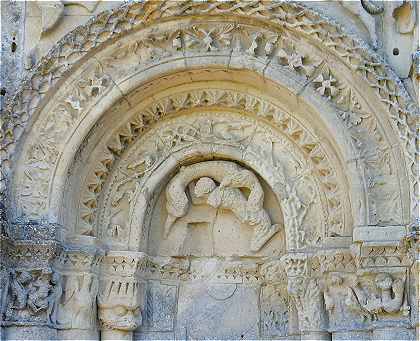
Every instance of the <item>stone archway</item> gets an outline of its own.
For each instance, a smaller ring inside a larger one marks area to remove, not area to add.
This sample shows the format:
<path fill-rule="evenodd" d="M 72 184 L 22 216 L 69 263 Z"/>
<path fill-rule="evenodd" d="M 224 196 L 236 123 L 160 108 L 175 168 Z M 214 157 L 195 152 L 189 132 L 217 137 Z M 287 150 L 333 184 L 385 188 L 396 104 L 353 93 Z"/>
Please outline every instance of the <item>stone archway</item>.
<path fill-rule="evenodd" d="M 179 284 L 195 275 L 184 254 L 161 254 L 149 251 L 149 231 L 159 225 L 157 215 L 164 214 L 164 188 L 182 167 L 192 167 L 200 162 L 229 162 L 252 172 L 274 205 L 269 210 L 262 199 L 256 211 L 226 217 L 229 227 L 238 217 L 243 225 L 259 226 L 254 215 L 278 215 L 284 239 L 275 241 L 270 254 L 242 254 L 259 262 L 231 261 L 219 268 L 231 285 L 256 280 L 260 299 L 260 313 L 257 318 L 255 332 L 243 337 L 284 337 L 299 334 L 312 338 L 370 337 L 369 331 L 388 333 L 394 322 L 410 333 L 408 269 L 411 265 L 408 248 L 403 242 L 415 203 L 416 180 L 414 110 L 391 71 L 378 62 L 374 54 L 314 12 L 294 4 L 190 2 L 180 7 L 170 2 L 131 4 L 100 16 L 65 39 L 37 69 L 11 105 L 10 134 L 6 134 L 8 197 L 13 208 L 9 213 L 18 231 L 30 223 L 49 232 L 60 256 L 55 262 L 52 254 L 29 275 L 45 289 L 52 304 L 40 309 L 42 317 L 29 308 L 15 309 L 7 302 L 6 325 L 14 326 L 23 321 L 56 328 L 64 339 L 80 334 L 97 337 L 95 298 L 98 294 L 98 310 L 102 337 L 132 338 L 134 332 L 174 332 L 171 322 L 151 308 L 147 301 L 165 303 L 161 289 L 168 289 L 169 298 L 176 294 Z M 11 257 L 11 272 L 9 292 L 32 265 L 20 256 Z M 246 202 L 250 189 L 229 186 L 231 194 Z M 203 173 L 200 178 L 211 177 L 219 190 L 224 177 Z M 230 289 L 214 289 L 213 295 L 231 297 Z M 150 281 L 169 281 L 164 288 L 150 286 Z M 5 240 L 10 250 L 27 247 Z M 67 324 L 59 320 L 78 315 L 77 322 Z M 69 291 L 87 299 L 78 303 Z M 19 328 L 9 327 L 10 335 L 19 335 Z M 138 319 L 143 313 L 144 331 Z M 160 306 L 173 313 L 173 306 Z M 201 331 L 191 337 L 206 337 Z M 156 204 L 163 212 L 155 213 Z"/>

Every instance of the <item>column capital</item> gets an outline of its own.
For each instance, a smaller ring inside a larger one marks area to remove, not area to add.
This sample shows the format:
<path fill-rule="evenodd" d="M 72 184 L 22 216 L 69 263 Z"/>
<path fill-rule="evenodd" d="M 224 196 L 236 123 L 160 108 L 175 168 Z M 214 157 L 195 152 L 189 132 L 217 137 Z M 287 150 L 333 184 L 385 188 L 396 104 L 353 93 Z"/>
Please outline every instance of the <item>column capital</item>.
<path fill-rule="evenodd" d="M 98 298 L 98 310 L 101 328 L 106 338 L 131 338 L 131 333 L 142 323 L 142 319 L 140 310 L 142 286 L 138 279 L 138 272 L 146 265 L 147 259 L 147 254 L 140 252 L 118 251 L 108 252 L 102 259 L 101 266 L 101 277 L 99 282 L 100 288 Z"/>
<path fill-rule="evenodd" d="M 300 330 L 303 335 L 320 335 L 326 332 L 327 328 L 326 313 L 323 298 L 322 290 L 319 278 L 312 277 L 310 272 L 311 264 L 311 255 L 303 253 L 289 253 L 281 258 L 287 277 L 287 289 L 289 294 L 293 299 L 297 310 Z"/>

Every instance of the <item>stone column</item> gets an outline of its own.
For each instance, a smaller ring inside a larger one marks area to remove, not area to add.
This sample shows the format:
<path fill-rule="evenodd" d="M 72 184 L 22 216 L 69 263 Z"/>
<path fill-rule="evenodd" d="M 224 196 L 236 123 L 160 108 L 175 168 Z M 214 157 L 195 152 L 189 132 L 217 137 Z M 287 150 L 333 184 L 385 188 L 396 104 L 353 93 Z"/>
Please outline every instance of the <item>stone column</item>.
<path fill-rule="evenodd" d="M 420 328 L 419 330 L 420 322 L 419 310 L 420 308 L 420 244 L 419 237 L 417 234 L 417 239 L 415 243 L 414 251 L 415 255 L 415 263 L 412 269 L 412 274 L 414 278 L 413 280 L 415 284 L 415 291 L 414 289 L 416 299 L 415 301 L 414 314 L 413 319 L 415 322 L 415 327 L 416 339 L 418 340 L 420 337 Z"/>
<path fill-rule="evenodd" d="M 140 252 L 118 251 L 111 251 L 102 259 L 101 270 L 100 287 L 98 299 L 98 313 L 101 329 L 101 340 L 132 340 L 134 331 L 142 324 L 142 318 L 140 307 L 142 302 L 143 288 L 137 277 L 139 269 L 145 264 L 146 258 L 145 254 Z"/>
<path fill-rule="evenodd" d="M 302 340 L 331 340 L 331 336 L 327 329 L 327 320 L 323 296 L 318 279 L 310 276 L 309 269 L 309 264 L 308 255 L 301 253 L 291 253 L 281 258 L 286 271 L 288 283 L 288 294 L 292 297 L 296 307 L 298 315 L 299 328 Z"/>
<path fill-rule="evenodd" d="M 69 245 L 61 254 L 55 265 L 56 269 L 62 274 L 63 282 L 63 294 L 59 306 L 58 312 L 54 319 L 57 326 L 59 339 L 68 340 L 80 339 L 91 340 L 99 340 L 99 332 L 97 324 L 97 307 L 96 300 L 99 286 L 98 277 L 98 265 L 103 255 L 103 251 L 96 246 L 96 238 L 92 237 L 85 237 L 84 240 L 79 240 L 75 246 Z"/>

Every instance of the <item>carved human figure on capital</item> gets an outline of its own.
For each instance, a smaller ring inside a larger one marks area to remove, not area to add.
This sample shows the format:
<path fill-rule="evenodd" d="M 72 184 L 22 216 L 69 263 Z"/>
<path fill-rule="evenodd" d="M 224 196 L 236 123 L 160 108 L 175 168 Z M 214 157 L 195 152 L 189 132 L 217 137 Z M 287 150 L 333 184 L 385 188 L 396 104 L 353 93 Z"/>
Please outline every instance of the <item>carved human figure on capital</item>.
<path fill-rule="evenodd" d="M 71 274 L 66 277 L 64 294 L 62 300 L 59 311 L 58 318 L 61 329 L 75 328 L 78 329 L 91 329 L 96 323 L 96 299 L 98 291 L 98 280 L 94 274 Z"/>
<path fill-rule="evenodd" d="M 55 326 L 57 321 L 57 314 L 58 304 L 62 291 L 60 274 L 52 271 L 51 269 L 43 269 L 41 270 L 28 271 L 24 270 L 12 270 L 9 275 L 10 277 L 8 288 L 4 288 L 8 294 L 7 301 L 3 303 L 7 306 L 6 315 L 6 319 L 11 321 L 19 319 L 21 314 L 24 316 L 33 316 L 45 321 L 51 325 Z"/>
<path fill-rule="evenodd" d="M 279 224 L 272 224 L 269 215 L 263 207 L 264 199 L 264 192 L 258 179 L 252 172 L 243 168 L 232 162 L 224 161 L 208 161 L 181 168 L 180 172 L 170 181 L 166 189 L 166 195 L 167 201 L 166 206 L 168 214 L 164 229 L 164 238 L 168 237 L 176 220 L 186 215 L 190 207 L 190 201 L 185 192 L 187 185 L 190 190 L 191 202 L 195 204 L 207 204 L 212 207 L 231 210 L 241 223 L 246 223 L 254 227 L 254 233 L 251 242 L 251 250 L 255 252 L 261 249 L 264 245 L 279 229 Z M 240 189 L 245 188 L 249 190 L 248 198 Z M 194 184 L 195 179 L 199 180 Z"/>

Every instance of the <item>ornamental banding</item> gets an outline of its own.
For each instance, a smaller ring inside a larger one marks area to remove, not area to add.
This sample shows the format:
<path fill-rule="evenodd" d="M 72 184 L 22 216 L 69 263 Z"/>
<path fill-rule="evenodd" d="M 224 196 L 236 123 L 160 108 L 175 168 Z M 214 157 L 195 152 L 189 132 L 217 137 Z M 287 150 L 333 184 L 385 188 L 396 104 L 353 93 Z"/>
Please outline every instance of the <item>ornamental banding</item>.
<path fill-rule="evenodd" d="M 267 58 L 267 54 L 271 59 L 270 53 L 273 53 L 275 44 L 280 39 L 274 39 L 272 34 L 265 33 L 263 34 L 256 34 L 252 33 L 246 33 L 249 37 L 246 44 L 248 44 L 246 50 L 258 55 L 260 53 L 265 54 L 264 58 Z M 334 78 L 328 78 L 328 85 L 325 84 L 326 80 L 320 78 L 319 75 L 313 78 L 315 86 L 322 93 L 328 97 L 335 97 L 331 96 L 338 93 L 336 89 L 336 85 L 334 83 Z M 306 70 L 305 65 L 305 56 L 301 57 L 297 55 L 293 56 L 293 51 L 291 57 L 293 60 L 288 61 L 288 58 L 285 58 L 284 51 L 288 49 L 286 46 L 282 53 L 280 51 L 279 59 L 283 63 L 294 69 Z M 212 35 L 204 30 L 204 34 L 207 39 L 209 46 L 204 50 L 212 50 L 217 49 L 218 44 L 212 41 L 214 41 L 221 36 L 224 41 L 228 38 L 224 37 L 234 30 L 233 28 L 225 28 L 222 35 L 222 33 L 212 37 Z M 284 19 L 286 22 L 295 20 L 291 14 L 296 12 L 296 5 L 291 6 L 287 8 L 293 11 L 284 16 Z M 284 12 L 283 6 L 287 6 L 283 4 L 276 4 L 276 6 L 269 6 L 271 10 L 277 11 Z M 235 11 L 238 11 L 240 7 L 242 10 L 251 9 L 255 5 L 241 4 L 237 7 L 235 7 Z M 182 39 L 180 34 L 174 37 L 173 47 L 177 51 L 179 48 L 179 43 L 178 39 Z M 295 25 L 299 31 L 306 28 L 311 25 L 307 23 L 300 23 Z M 268 5 L 262 5 L 258 8 L 260 12 L 267 16 L 268 12 L 263 9 Z M 398 195 L 395 193 L 390 193 L 386 195 L 393 200 L 398 202 L 398 198 L 394 195 Z M 183 9 L 188 11 L 189 6 L 191 6 L 190 11 L 194 11 L 195 5 L 193 4 L 189 4 Z M 220 9 L 217 4 L 214 4 L 214 8 L 213 6 L 210 10 L 216 12 Z M 308 13 L 303 8 L 300 14 L 299 20 L 303 17 L 302 14 Z M 377 200 L 381 195 L 374 193 L 373 197 L 376 198 L 371 200 Z M 348 50 L 354 53 L 359 50 L 354 47 Z M 329 33 L 329 40 L 334 36 L 331 32 L 338 32 L 333 30 Z M 351 53 L 346 53 L 348 54 L 342 52 L 341 55 L 348 57 Z M 294 26 L 292 23 L 291 25 L 286 25 L 292 32 L 294 31 L 290 28 Z M 226 11 L 228 12 L 232 9 L 228 7 L 228 8 L 222 10 L 223 12 Z M 309 18 L 313 18 L 315 16 L 313 13 L 310 15 L 308 14 Z M 130 5 L 126 9 L 128 14 L 130 11 Z M 196 43 L 189 44 L 193 47 L 196 46 Z M 333 44 L 331 44 L 332 49 L 337 47 Z M 200 30 L 196 29 L 195 32 L 201 32 Z M 341 39 L 344 43 L 348 41 Z M 317 28 L 316 33 L 321 29 Z M 318 61 L 322 63 L 322 58 Z M 273 21 L 279 20 L 278 17 Z M 346 112 L 342 115 L 347 116 Z M 171 11 L 176 9 L 172 8 L 171 7 Z M 379 177 L 382 175 L 374 175 Z M 165 11 L 169 9 L 166 7 Z M 257 52 L 259 51 L 266 51 L 264 52 Z M 356 122 L 360 120 L 357 118 Z M 398 206 L 393 205 L 394 208 Z M 254 44 L 256 47 L 252 47 Z M 316 84 L 322 84 L 319 86 Z M 318 63 L 316 61 L 315 65 Z M 385 218 L 384 222 L 387 220 Z M 281 34 L 278 36 L 281 37 Z M 243 27 L 239 25 L 241 28 Z M 181 46 L 183 45 L 181 42 Z M 304 71 L 304 73 L 308 71 Z"/>

